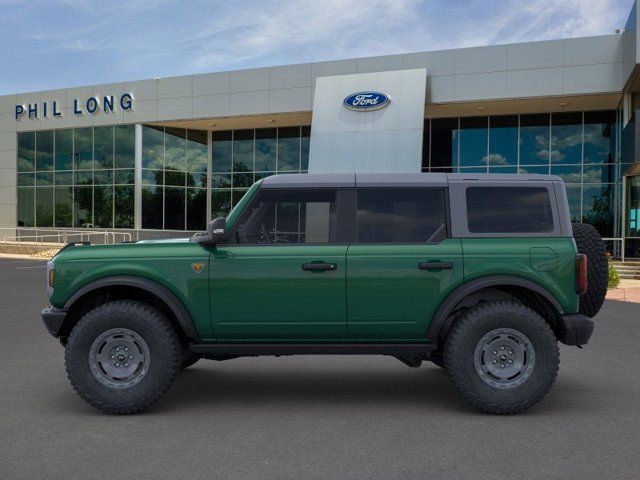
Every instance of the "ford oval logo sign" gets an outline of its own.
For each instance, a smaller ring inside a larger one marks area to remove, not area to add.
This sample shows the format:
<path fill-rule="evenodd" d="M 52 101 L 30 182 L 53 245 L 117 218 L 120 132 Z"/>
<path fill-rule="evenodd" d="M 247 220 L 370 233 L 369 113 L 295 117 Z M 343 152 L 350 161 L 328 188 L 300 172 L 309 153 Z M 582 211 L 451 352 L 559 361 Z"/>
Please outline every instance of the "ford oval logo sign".
<path fill-rule="evenodd" d="M 354 93 L 346 97 L 343 102 L 344 106 L 350 110 L 359 111 L 368 111 L 377 110 L 385 107 L 390 103 L 390 99 L 386 94 L 375 91 L 364 91 Z"/>

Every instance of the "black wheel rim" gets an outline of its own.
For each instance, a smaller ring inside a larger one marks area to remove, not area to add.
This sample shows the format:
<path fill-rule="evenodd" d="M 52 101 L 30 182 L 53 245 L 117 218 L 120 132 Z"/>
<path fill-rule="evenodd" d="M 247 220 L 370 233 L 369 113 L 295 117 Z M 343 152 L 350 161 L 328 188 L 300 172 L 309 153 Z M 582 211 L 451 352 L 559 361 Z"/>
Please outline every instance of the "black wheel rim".
<path fill-rule="evenodd" d="M 517 387 L 526 382 L 533 372 L 536 360 L 533 346 L 528 338 L 524 334 L 517 330 L 509 328 L 499 328 L 491 331 L 486 334 L 477 342 L 474 353 L 474 366 L 481 379 L 486 383 L 498 389 L 508 389 Z"/>
<path fill-rule="evenodd" d="M 91 346 L 89 354 L 89 364 L 94 377 L 102 384 L 110 388 L 123 389 L 130 388 L 140 382 L 146 375 L 149 369 L 150 357 L 148 345 L 140 335 L 132 330 L 124 328 L 118 328 L 105 331 L 95 339 Z"/>

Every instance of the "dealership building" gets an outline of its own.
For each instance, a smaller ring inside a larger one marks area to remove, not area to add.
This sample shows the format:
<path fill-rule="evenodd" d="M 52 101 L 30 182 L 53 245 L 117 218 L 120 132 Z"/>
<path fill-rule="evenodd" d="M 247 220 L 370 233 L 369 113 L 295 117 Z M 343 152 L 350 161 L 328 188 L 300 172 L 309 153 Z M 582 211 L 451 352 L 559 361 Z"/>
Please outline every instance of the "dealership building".
<path fill-rule="evenodd" d="M 253 182 L 268 175 L 305 172 L 387 172 L 534 173 L 558 175 L 565 180 L 573 220 L 595 224 L 616 256 L 640 256 L 640 153 L 635 113 L 640 106 L 638 13 L 635 4 L 623 31 L 611 35 L 412 53 L 145 80 L 0 96 L 0 239 L 45 232 L 106 230 L 131 233 L 134 238 L 173 236 L 204 229 L 209 218 L 226 215 Z"/>

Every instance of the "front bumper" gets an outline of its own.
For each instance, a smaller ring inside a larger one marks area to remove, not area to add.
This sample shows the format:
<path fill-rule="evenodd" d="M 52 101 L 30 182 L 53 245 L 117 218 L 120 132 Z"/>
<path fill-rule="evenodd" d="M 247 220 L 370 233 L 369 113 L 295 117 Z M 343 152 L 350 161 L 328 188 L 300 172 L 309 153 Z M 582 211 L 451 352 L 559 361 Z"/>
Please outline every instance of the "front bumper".
<path fill-rule="evenodd" d="M 61 310 L 50 306 L 44 309 L 43 309 L 41 313 L 42 319 L 49 333 L 55 337 L 60 337 L 61 332 L 66 318 L 67 312 L 66 310 Z"/>
<path fill-rule="evenodd" d="M 566 345 L 575 346 L 579 346 L 587 344 L 594 330 L 594 324 L 593 320 L 581 314 L 575 314 L 571 315 L 565 315 L 561 317 L 558 327 L 557 335 L 559 340 Z"/>

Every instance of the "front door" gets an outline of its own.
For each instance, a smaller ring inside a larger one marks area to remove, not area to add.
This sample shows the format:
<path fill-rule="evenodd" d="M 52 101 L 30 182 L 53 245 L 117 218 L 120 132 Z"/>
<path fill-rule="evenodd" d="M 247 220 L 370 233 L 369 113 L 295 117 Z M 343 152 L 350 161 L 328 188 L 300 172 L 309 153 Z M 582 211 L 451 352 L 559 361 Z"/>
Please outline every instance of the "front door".
<path fill-rule="evenodd" d="M 221 340 L 273 340 L 292 341 L 308 339 L 321 340 L 346 337 L 345 262 L 347 243 L 340 244 L 337 229 L 337 190 L 276 190 L 264 189 L 259 191 L 232 230 L 232 244 L 215 246 L 211 255 L 211 307 L 214 335 Z"/>
<path fill-rule="evenodd" d="M 626 250 L 625 254 L 627 257 L 636 258 L 640 257 L 640 176 L 629 176 L 625 178 L 625 210 L 624 214 L 625 222 L 624 230 Z"/>
<path fill-rule="evenodd" d="M 368 188 L 357 190 L 356 242 L 350 245 L 347 254 L 347 288 L 349 336 L 354 339 L 385 340 L 424 340 L 432 316 L 445 294 L 463 280 L 463 265 L 460 239 L 447 238 L 445 190 L 441 188 L 396 189 L 390 188 Z"/>

